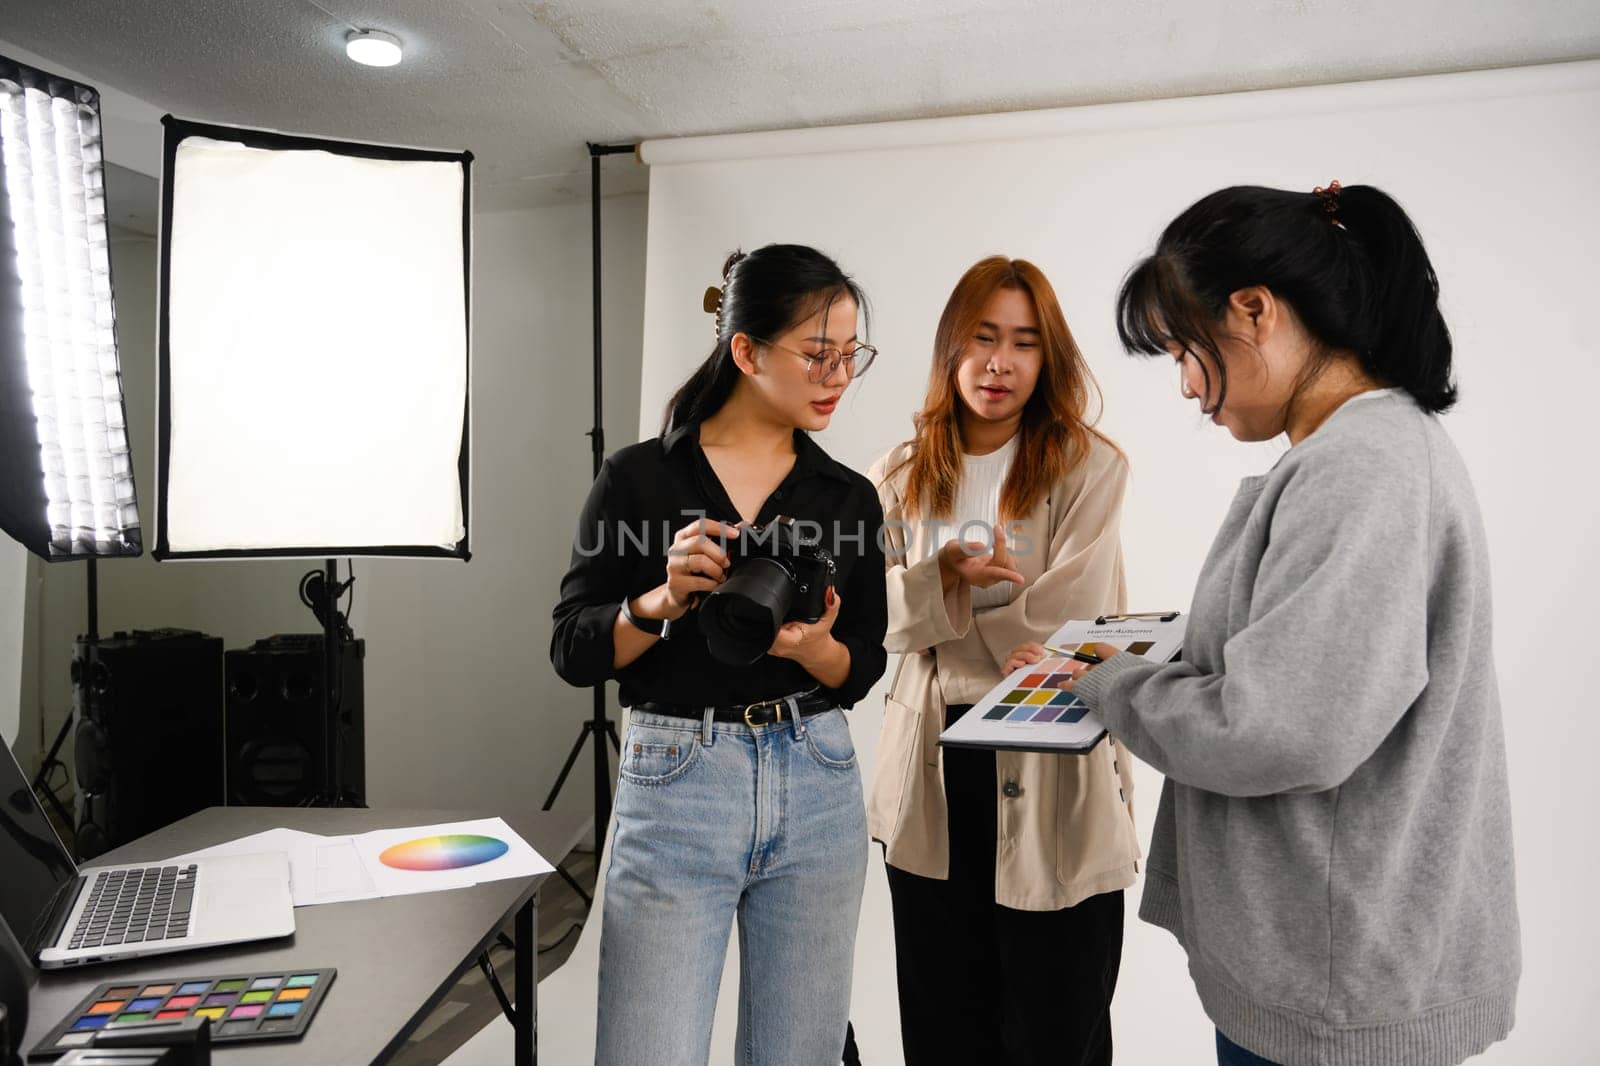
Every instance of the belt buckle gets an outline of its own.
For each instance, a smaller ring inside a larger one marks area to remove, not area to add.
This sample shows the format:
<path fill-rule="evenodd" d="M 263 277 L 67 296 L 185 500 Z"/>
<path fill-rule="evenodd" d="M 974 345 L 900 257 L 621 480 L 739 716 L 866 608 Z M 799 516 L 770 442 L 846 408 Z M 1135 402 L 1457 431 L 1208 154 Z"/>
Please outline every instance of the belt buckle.
<path fill-rule="evenodd" d="M 759 723 L 752 720 L 751 715 L 757 709 L 770 706 L 779 707 L 782 701 L 774 700 L 768 700 L 747 705 L 743 712 L 743 719 L 747 727 L 754 729 L 759 725 L 774 723 Z M 778 710 L 778 716 L 774 719 L 775 723 L 781 721 L 781 710 Z"/>

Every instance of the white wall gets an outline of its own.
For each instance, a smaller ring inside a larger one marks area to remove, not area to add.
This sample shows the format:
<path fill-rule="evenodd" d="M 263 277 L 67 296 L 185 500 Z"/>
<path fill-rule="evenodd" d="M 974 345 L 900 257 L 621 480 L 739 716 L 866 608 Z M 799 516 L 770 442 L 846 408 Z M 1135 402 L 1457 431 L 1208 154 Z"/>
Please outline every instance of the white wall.
<path fill-rule="evenodd" d="M 648 433 L 665 395 L 702 357 L 708 324 L 697 299 L 729 249 L 788 239 L 829 250 L 863 283 L 877 311 L 872 337 L 884 355 L 842 404 L 822 443 L 858 470 L 906 435 L 922 395 L 936 319 L 955 280 L 974 259 L 994 251 L 1035 260 L 1048 274 L 1106 395 L 1105 429 L 1128 450 L 1134 473 L 1123 524 L 1133 609 L 1186 607 L 1200 563 L 1239 477 L 1266 469 L 1283 445 L 1244 447 L 1202 422 L 1179 396 L 1171 363 L 1124 358 L 1115 337 L 1112 300 L 1123 275 L 1176 213 L 1199 196 L 1231 183 L 1257 183 L 1309 190 L 1332 179 L 1384 186 L 1412 212 L 1440 274 L 1445 312 L 1455 334 L 1462 404 L 1445 420 L 1476 479 L 1493 554 L 1500 637 L 1497 650 L 1508 738 L 1525 962 L 1517 1031 L 1481 1062 L 1575 1064 L 1600 1061 L 1600 1038 L 1587 1015 L 1600 996 L 1600 917 L 1587 899 L 1600 867 L 1589 803 L 1600 717 L 1581 651 L 1558 652 L 1565 626 L 1581 648 L 1584 612 L 1600 599 L 1594 480 L 1582 474 L 1600 376 L 1600 347 L 1588 318 L 1600 208 L 1590 186 L 1600 167 L 1600 63 L 1026 114 L 645 144 L 652 165 L 641 426 Z M 1211 1063 L 1210 1036 L 1173 938 L 1130 917 L 1115 1016 L 1119 1061 L 1144 1066 Z M 870 876 L 858 947 L 854 1009 L 867 1062 L 898 1062 L 890 916 L 880 863 Z M 882 703 L 869 698 L 852 713 L 860 750 L 871 759 Z M 1137 782 L 1141 838 L 1148 841 L 1160 777 L 1141 766 Z"/>
<path fill-rule="evenodd" d="M 474 522 L 470 563 L 382 560 L 358 564 L 359 629 L 368 640 L 366 707 L 370 790 L 375 803 L 531 809 L 541 804 L 593 704 L 589 689 L 573 689 L 557 679 L 548 661 L 552 609 L 568 559 L 578 510 L 591 482 L 592 346 L 590 207 L 577 205 L 479 215 L 475 221 L 474 456 Z M 645 197 L 627 196 L 603 201 L 604 385 L 608 452 L 635 441 L 644 253 Z M 561 795 L 559 809 L 592 811 L 592 749 L 586 749 Z"/>
<path fill-rule="evenodd" d="M 154 539 L 155 489 L 155 343 L 157 263 L 155 239 L 120 231 L 110 245 L 117 334 L 135 476 L 146 553 L 138 558 L 99 561 L 99 631 L 105 637 L 124 630 L 172 627 L 195 629 L 223 638 L 227 647 L 240 646 L 274 633 L 316 631 L 315 618 L 298 602 L 297 579 L 311 564 L 300 561 L 175 563 L 157 564 L 147 552 Z M 71 707 L 70 661 L 73 641 L 86 627 L 87 567 L 83 562 L 50 563 L 29 559 L 37 597 L 33 669 L 37 671 L 37 698 L 42 727 L 35 738 L 37 746 L 48 746 Z M 144 185 L 153 205 L 155 182 L 120 172 L 110 176 Z M 25 764 L 37 759 L 37 747 L 23 752 Z M 63 751 L 68 766 L 72 765 L 71 735 Z"/>
<path fill-rule="evenodd" d="M 578 205 L 489 214 L 475 218 L 474 497 L 472 562 L 358 560 L 354 627 L 366 643 L 367 792 L 373 805 L 535 809 L 542 801 L 592 704 L 589 692 L 564 686 L 549 667 L 550 612 L 567 559 L 577 513 L 592 478 L 587 432 L 592 420 L 589 206 Z M 178 625 L 222 637 L 231 649 L 275 633 L 315 631 L 315 620 L 296 598 L 298 578 L 316 562 L 297 560 L 156 563 L 147 556 L 100 563 L 101 631 Z M 645 197 L 629 196 L 604 201 L 607 448 L 631 444 L 637 414 Z M 112 250 L 118 333 L 140 505 L 147 541 L 153 539 L 156 265 L 153 239 L 115 241 Z M 84 567 L 32 563 L 41 590 L 36 657 L 44 725 L 19 750 L 25 763 L 33 763 L 71 706 L 67 671 L 72 641 L 84 624 Z M 586 752 L 562 793 L 561 809 L 591 810 L 592 756 Z"/>
<path fill-rule="evenodd" d="M 8 538 L 0 538 L 0 743 L 15 744 L 20 748 L 23 695 L 23 661 L 25 641 L 27 551 Z"/>

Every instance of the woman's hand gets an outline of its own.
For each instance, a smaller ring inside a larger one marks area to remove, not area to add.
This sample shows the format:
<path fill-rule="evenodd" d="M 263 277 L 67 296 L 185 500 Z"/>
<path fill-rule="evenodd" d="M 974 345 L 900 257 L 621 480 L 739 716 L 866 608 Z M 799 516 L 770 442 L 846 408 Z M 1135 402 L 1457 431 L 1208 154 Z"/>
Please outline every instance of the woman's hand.
<path fill-rule="evenodd" d="M 1067 664 L 1066 671 L 1072 675 L 1071 679 L 1059 683 L 1057 687 L 1064 691 L 1072 691 L 1077 681 L 1090 671 L 1094 669 L 1097 664 L 1088 664 L 1070 660 Z M 1122 653 L 1122 650 L 1113 645 L 1101 643 L 1095 643 L 1092 649 L 1092 653 L 1101 659 L 1101 664 Z"/>
<path fill-rule="evenodd" d="M 1052 654 L 1043 644 L 1036 642 L 1026 642 L 1011 650 L 1001 672 L 1006 676 L 1020 668 L 1038 663 Z M 1076 680 L 1094 668 L 1094 664 L 1084 663 L 1069 659 L 1061 672 L 1072 674 L 1072 678 L 1057 685 L 1063 690 L 1070 691 Z M 1121 653 L 1121 649 L 1109 644 L 1095 643 L 1092 652 L 1104 662 Z"/>
<path fill-rule="evenodd" d="M 1047 653 L 1043 645 L 1037 642 L 1026 642 L 1016 647 L 1010 652 L 1001 672 L 1007 676 L 1021 667 L 1031 665 L 1040 661 L 1045 658 Z"/>
<path fill-rule="evenodd" d="M 698 597 L 723 583 L 730 560 L 722 545 L 712 538 L 739 536 L 739 527 L 702 518 L 678 530 L 668 551 L 665 567 L 666 581 L 630 601 L 629 609 L 637 618 L 676 621 L 688 612 Z M 613 630 L 613 670 L 620 670 L 633 663 L 662 638 L 629 623 L 626 613 L 619 611 Z"/>
<path fill-rule="evenodd" d="M 949 580 L 966 582 L 976 588 L 987 589 L 1003 581 L 1022 584 L 1025 580 L 1022 574 L 1014 569 L 1007 547 L 1003 526 L 996 524 L 993 528 L 993 545 L 972 541 L 963 543 L 953 539 L 945 543 L 939 551 L 939 564 L 942 574 Z"/>
<path fill-rule="evenodd" d="M 665 583 L 638 598 L 635 610 L 642 617 L 676 620 L 686 614 L 699 596 L 716 588 L 725 581 L 730 559 L 719 540 L 739 536 L 740 527 L 707 519 L 699 519 L 677 530 L 667 555 Z"/>
<path fill-rule="evenodd" d="M 842 599 L 830 585 L 828 590 L 824 615 L 814 623 L 788 622 L 781 626 L 767 654 L 793 660 L 809 670 L 835 642 L 830 632 L 838 616 Z"/>
<path fill-rule="evenodd" d="M 842 597 L 830 586 L 823 616 L 815 623 L 789 622 L 781 627 L 768 654 L 797 662 L 825 688 L 837 689 L 848 680 L 851 666 L 851 654 L 848 647 L 834 638 L 831 632 L 839 613 Z"/>

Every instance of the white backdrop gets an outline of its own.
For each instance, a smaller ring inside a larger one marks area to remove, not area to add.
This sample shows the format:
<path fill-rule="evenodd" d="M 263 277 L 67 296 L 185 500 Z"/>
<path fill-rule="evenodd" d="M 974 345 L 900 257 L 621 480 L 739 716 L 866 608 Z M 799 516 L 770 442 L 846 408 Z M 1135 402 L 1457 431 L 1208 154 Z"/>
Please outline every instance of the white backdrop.
<path fill-rule="evenodd" d="M 1578 1064 L 1600 1059 L 1600 1038 L 1589 1015 L 1600 996 L 1600 916 L 1589 902 L 1597 874 L 1591 760 L 1600 738 L 1593 687 L 1580 681 L 1581 636 L 1565 648 L 1557 630 L 1600 602 L 1596 509 L 1587 432 L 1600 382 L 1600 353 L 1591 321 L 1594 245 L 1600 236 L 1600 62 L 1046 112 L 646 143 L 643 156 L 651 165 L 640 436 L 653 436 L 667 395 L 708 352 L 712 330 L 700 299 L 728 251 L 783 240 L 828 250 L 863 283 L 876 311 L 871 336 L 884 355 L 841 406 L 821 442 L 858 470 L 910 432 L 910 415 L 922 397 L 937 317 L 952 285 L 970 262 L 994 252 L 1032 259 L 1048 273 L 1105 392 L 1104 428 L 1127 449 L 1134 469 L 1124 526 L 1133 609 L 1187 607 L 1196 571 L 1238 478 L 1264 470 L 1283 445 L 1239 446 L 1180 399 L 1172 365 L 1125 358 L 1116 344 L 1112 308 L 1119 279 L 1177 212 L 1207 191 L 1239 182 L 1308 189 L 1331 180 L 1381 185 L 1410 210 L 1438 267 L 1447 317 L 1455 333 L 1462 404 L 1445 423 L 1465 454 L 1479 489 L 1492 546 L 1499 625 L 1497 648 L 1509 740 L 1525 965 L 1517 1031 L 1480 1062 Z M 1131 917 L 1115 1013 L 1118 1062 L 1167 1066 L 1213 1062 L 1210 1027 L 1200 1011 L 1175 942 Z M 871 872 L 859 940 L 854 1011 L 868 1063 L 899 1062 L 890 920 L 880 861 Z M 868 775 L 883 705 L 875 694 L 853 713 L 857 739 Z M 730 962 L 713 1062 L 730 1062 L 734 963 Z M 1160 778 L 1140 767 L 1140 836 L 1147 842 Z"/>

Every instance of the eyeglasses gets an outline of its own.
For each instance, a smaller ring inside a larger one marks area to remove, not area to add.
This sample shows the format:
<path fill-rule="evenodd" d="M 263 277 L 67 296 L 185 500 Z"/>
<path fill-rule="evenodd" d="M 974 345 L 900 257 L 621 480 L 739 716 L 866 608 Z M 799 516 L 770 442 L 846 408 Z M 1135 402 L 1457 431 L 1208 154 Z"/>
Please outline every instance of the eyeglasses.
<path fill-rule="evenodd" d="M 852 380 L 865 374 L 879 352 L 873 345 L 863 343 L 857 345 L 848 352 L 842 352 L 837 349 L 827 348 L 817 353 L 809 353 L 752 337 L 758 343 L 797 355 L 807 361 L 807 380 L 813 383 L 826 382 L 842 364 L 846 365 L 847 374 Z"/>

